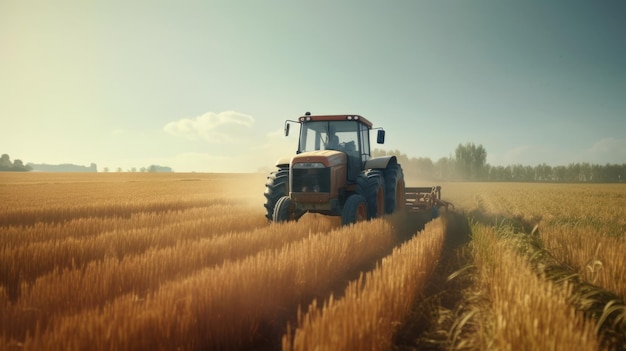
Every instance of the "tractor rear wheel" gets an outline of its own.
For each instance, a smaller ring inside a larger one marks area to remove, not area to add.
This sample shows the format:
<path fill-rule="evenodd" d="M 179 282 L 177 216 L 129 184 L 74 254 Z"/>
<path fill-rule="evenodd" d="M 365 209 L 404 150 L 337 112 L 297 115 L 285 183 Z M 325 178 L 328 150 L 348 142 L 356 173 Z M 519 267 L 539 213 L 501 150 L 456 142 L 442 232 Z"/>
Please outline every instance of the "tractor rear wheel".
<path fill-rule="evenodd" d="M 405 182 L 401 165 L 396 163 L 396 164 L 391 165 L 384 171 L 385 187 L 385 213 L 390 214 L 397 210 L 403 209 L 405 205 Z"/>
<path fill-rule="evenodd" d="M 342 225 L 347 225 L 355 223 L 360 221 L 364 221 L 368 219 L 368 213 L 367 204 L 365 198 L 361 195 L 357 194 L 353 194 L 347 199 L 341 214 Z"/>
<path fill-rule="evenodd" d="M 289 221 L 293 219 L 290 211 L 291 205 L 291 198 L 288 196 L 282 196 L 278 201 L 274 209 L 273 217 L 273 221 L 278 223 L 283 222 Z"/>
<path fill-rule="evenodd" d="M 385 196 L 384 179 L 381 170 L 372 170 L 361 173 L 357 179 L 357 186 L 356 193 L 362 195 L 366 201 L 368 209 L 368 219 L 375 218 L 381 216 L 385 213 Z"/>
<path fill-rule="evenodd" d="M 283 167 L 277 171 L 271 172 L 267 179 L 265 186 L 266 188 L 264 194 L 266 201 L 264 205 L 266 212 L 266 218 L 270 221 L 272 221 L 275 207 L 280 198 L 288 194 L 289 182 L 289 169 Z"/>

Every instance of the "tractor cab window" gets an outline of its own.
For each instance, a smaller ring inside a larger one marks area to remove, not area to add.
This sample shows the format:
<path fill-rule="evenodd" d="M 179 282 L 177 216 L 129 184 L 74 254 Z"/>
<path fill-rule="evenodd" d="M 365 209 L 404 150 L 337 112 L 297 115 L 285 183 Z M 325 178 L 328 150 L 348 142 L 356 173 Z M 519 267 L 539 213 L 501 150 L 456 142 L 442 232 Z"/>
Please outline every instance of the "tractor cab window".
<path fill-rule="evenodd" d="M 355 121 L 314 121 L 303 123 L 301 127 L 299 153 L 318 150 L 335 150 L 344 152 L 350 156 L 358 156 L 361 154 L 359 144 L 359 123 Z"/>

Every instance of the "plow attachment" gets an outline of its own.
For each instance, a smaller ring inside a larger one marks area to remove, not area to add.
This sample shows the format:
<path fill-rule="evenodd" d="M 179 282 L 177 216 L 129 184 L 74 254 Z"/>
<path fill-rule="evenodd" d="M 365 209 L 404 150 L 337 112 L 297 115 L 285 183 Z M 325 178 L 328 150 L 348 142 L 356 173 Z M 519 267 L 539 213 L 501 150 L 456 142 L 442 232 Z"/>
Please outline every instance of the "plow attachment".
<path fill-rule="evenodd" d="M 433 208 L 446 207 L 447 210 L 449 206 L 455 207 L 450 203 L 441 199 L 441 186 L 434 186 L 432 187 L 409 187 L 405 188 L 405 204 L 407 212 L 424 212 Z"/>

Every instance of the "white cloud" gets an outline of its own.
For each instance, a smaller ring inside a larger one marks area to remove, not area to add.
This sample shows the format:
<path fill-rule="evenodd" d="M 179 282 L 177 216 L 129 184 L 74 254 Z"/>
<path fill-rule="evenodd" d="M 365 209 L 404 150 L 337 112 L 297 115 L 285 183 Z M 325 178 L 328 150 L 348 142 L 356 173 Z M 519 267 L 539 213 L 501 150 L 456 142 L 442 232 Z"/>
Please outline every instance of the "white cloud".
<path fill-rule="evenodd" d="M 251 116 L 231 111 L 219 113 L 207 113 L 198 117 L 181 119 L 167 124 L 159 131 L 151 133 L 140 133 L 120 130 L 113 133 L 114 138 L 110 138 L 106 154 L 100 156 L 98 163 L 99 168 L 108 167 L 110 171 L 120 167 L 125 171 L 129 169 L 145 167 L 153 164 L 170 167 L 176 172 L 254 172 L 262 169 L 273 170 L 277 159 L 295 155 L 298 141 L 298 129 L 293 129 L 289 136 L 285 137 L 283 127 L 270 130 L 262 128 L 267 125 L 260 125 Z M 190 140 L 200 140 L 204 143 L 188 143 L 176 138 L 163 138 L 164 133 Z M 142 150 L 128 153 L 129 150 Z"/>
<path fill-rule="evenodd" d="M 583 152 L 578 158 L 580 162 L 588 162 L 596 164 L 617 163 L 619 164 L 626 163 L 626 138 L 603 138 L 594 144 L 588 149 Z"/>
<path fill-rule="evenodd" d="M 252 116 L 234 111 L 226 111 L 219 113 L 208 112 L 200 116 L 193 118 L 185 118 L 166 124 L 162 129 L 172 135 L 186 138 L 192 140 L 203 140 L 211 143 L 224 144 L 232 144 L 245 141 L 252 131 L 254 120 Z"/>
<path fill-rule="evenodd" d="M 259 167 L 266 167 L 273 168 L 277 160 L 281 158 L 295 156 L 298 146 L 298 133 L 291 133 L 287 138 L 284 134 L 284 129 L 279 129 L 266 134 L 266 139 L 264 143 L 261 147 L 263 154 L 259 159 L 264 161 L 263 165 L 259 165 Z"/>

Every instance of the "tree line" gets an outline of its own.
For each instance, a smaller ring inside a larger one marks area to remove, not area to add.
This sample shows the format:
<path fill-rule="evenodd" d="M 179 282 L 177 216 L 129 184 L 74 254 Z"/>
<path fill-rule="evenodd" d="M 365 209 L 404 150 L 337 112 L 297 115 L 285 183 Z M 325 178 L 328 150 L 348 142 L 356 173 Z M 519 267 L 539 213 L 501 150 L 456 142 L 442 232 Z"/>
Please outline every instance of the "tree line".
<path fill-rule="evenodd" d="M 93 162 L 89 167 L 71 164 L 52 165 L 48 164 L 32 164 L 34 163 L 24 164 L 24 161 L 18 159 L 11 161 L 9 154 L 3 154 L 0 158 L 0 172 L 27 172 L 31 171 L 50 172 L 98 172 L 97 165 Z M 126 172 L 147 172 L 154 173 L 173 172 L 171 167 L 156 165 L 151 165 L 147 167 L 142 167 L 138 170 L 135 166 Z M 109 168 L 105 167 L 102 172 L 110 172 Z M 118 167 L 116 172 L 122 172 L 122 168 Z"/>
<path fill-rule="evenodd" d="M 134 173 L 138 172 L 143 173 L 169 173 L 173 172 L 173 168 L 166 166 L 155 165 L 151 165 L 148 167 L 142 167 L 138 169 L 135 167 L 130 168 L 126 172 Z M 104 167 L 103 172 L 107 173 L 112 171 L 108 167 Z M 119 168 L 116 168 L 115 172 L 119 173 L 123 171 L 121 167 L 117 167 Z"/>
<path fill-rule="evenodd" d="M 396 155 L 405 172 L 419 179 L 442 181 L 504 181 L 539 182 L 624 182 L 626 175 L 626 164 L 610 164 L 602 165 L 585 163 L 571 163 L 565 166 L 551 166 L 544 163 L 534 166 L 518 164 L 506 166 L 492 166 L 486 162 L 487 152 L 483 146 L 472 143 L 458 144 L 454 156 L 444 157 L 434 162 L 429 158 L 419 157 L 421 158 L 409 157 L 397 150 L 389 151 L 374 149 L 372 153 L 373 157 L 389 155 Z"/>
<path fill-rule="evenodd" d="M 405 172 L 419 179 L 427 180 L 446 181 L 508 181 L 533 182 L 624 182 L 626 177 L 626 164 L 608 164 L 602 165 L 585 163 L 571 163 L 566 166 L 551 166 L 544 163 L 534 166 L 518 164 L 506 166 L 493 166 L 486 163 L 487 152 L 483 146 L 472 143 L 458 144 L 454 156 L 444 157 L 434 162 L 429 158 L 419 157 L 421 158 L 409 157 L 397 150 L 389 151 L 375 149 L 371 152 L 374 157 L 389 155 L 396 155 Z M 32 171 L 33 167 L 25 164 L 19 159 L 12 161 L 7 153 L 0 156 L 0 171 Z M 139 172 L 174 172 L 170 167 L 153 165 L 140 168 Z M 105 167 L 103 172 L 110 172 L 109 168 Z M 136 172 L 137 168 L 134 168 L 128 172 Z M 122 168 L 118 168 L 116 172 L 122 172 Z"/>
<path fill-rule="evenodd" d="M 22 160 L 18 159 L 11 161 L 9 154 L 2 154 L 0 157 L 0 171 L 11 171 L 20 172 L 31 171 L 32 167 L 28 165 L 24 165 Z"/>

